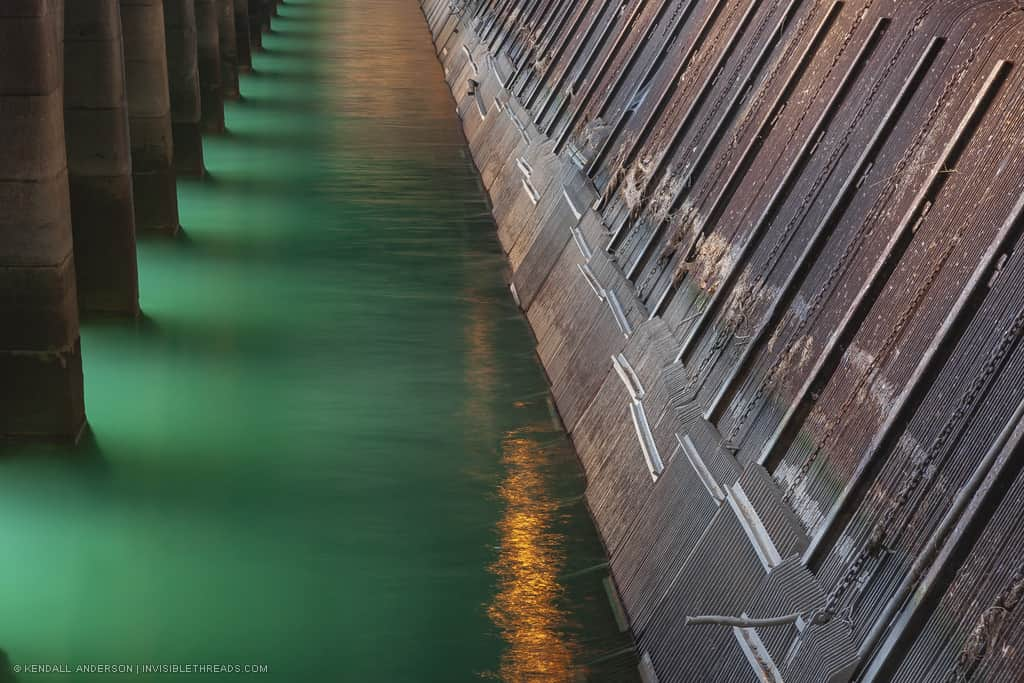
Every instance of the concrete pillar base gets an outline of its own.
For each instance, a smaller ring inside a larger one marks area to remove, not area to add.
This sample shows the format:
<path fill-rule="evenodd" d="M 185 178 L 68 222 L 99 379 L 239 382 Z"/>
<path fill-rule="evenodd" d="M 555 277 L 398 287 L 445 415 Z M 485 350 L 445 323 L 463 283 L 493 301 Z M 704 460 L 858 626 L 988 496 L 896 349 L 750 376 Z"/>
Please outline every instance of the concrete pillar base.
<path fill-rule="evenodd" d="M 3 321 L 3 329 L 0 333 L 0 434 L 0 439 L 30 438 L 75 441 L 81 433 L 85 420 L 74 261 L 69 255 L 61 264 L 43 267 L 0 267 L 0 317 Z"/>
<path fill-rule="evenodd" d="M 269 31 L 271 27 L 271 16 L 275 13 L 274 6 L 274 0 L 252 0 L 259 9 L 259 16 L 258 27 L 260 31 Z M 252 5 L 249 13 L 253 12 Z"/>
<path fill-rule="evenodd" d="M 250 43 L 253 51 L 263 50 L 263 46 L 262 35 L 263 31 L 261 14 L 255 8 L 251 10 L 249 27 Z"/>
<path fill-rule="evenodd" d="M 223 92 L 221 87 L 207 84 L 201 88 L 201 96 L 203 104 L 203 119 L 201 124 L 203 132 L 212 133 L 223 133 L 226 129 Z"/>
<path fill-rule="evenodd" d="M 198 38 L 195 5 L 195 0 L 164 0 L 168 64 L 168 68 L 175 170 L 182 175 L 202 177 L 205 172 L 201 128 L 201 101 L 198 65 Z"/>
<path fill-rule="evenodd" d="M 106 177 L 102 176 L 70 177 L 69 182 L 71 202 L 74 210 L 73 225 L 75 262 L 78 280 L 78 300 L 80 310 L 93 314 L 135 317 L 139 314 L 135 229 L 125 231 L 124 226 L 134 226 L 132 178 L 127 173 Z"/>
<path fill-rule="evenodd" d="M 120 0 L 127 82 L 133 182 L 136 213 L 136 230 L 140 233 L 174 234 L 178 229 L 178 214 L 175 181 L 168 68 L 163 0 Z"/>
<path fill-rule="evenodd" d="M 238 68 L 239 72 L 250 72 L 252 66 L 251 47 L 250 43 L 251 39 L 249 12 L 248 6 L 250 0 L 234 0 L 235 4 L 236 35 L 237 47 Z"/>
<path fill-rule="evenodd" d="M 0 18 L 0 134 L 2 138 L 0 160 L 0 441 L 28 438 L 76 441 L 85 423 L 77 295 L 64 124 L 64 3 L 58 0 L 21 0 L 1 5 Z"/>
<path fill-rule="evenodd" d="M 269 30 L 271 9 L 268 0 L 248 0 L 249 22 L 250 40 L 254 49 L 263 49 L 263 40 L 262 36 L 264 32 Z"/>
<path fill-rule="evenodd" d="M 218 27 L 221 62 L 221 78 L 224 97 L 228 99 L 238 99 L 240 95 L 239 82 L 236 25 L 234 0 L 217 0 L 219 12 L 219 22 Z"/>
<path fill-rule="evenodd" d="M 176 175 L 173 167 L 148 171 L 138 171 L 133 174 L 133 184 L 135 199 L 136 220 L 139 232 L 172 236 L 178 233 L 179 227 L 175 179 Z"/>
<path fill-rule="evenodd" d="M 130 121 L 133 155 L 133 184 L 137 232 L 173 235 L 178 231 L 179 219 L 176 192 L 176 177 L 171 150 L 172 128 L 168 111 L 167 115 L 152 118 L 146 117 L 135 117 Z"/>
<path fill-rule="evenodd" d="M 20 352 L 0 351 L 0 376 L 5 377 L 0 389 L 0 443 L 21 440 L 41 440 L 77 443 L 86 426 L 83 396 L 83 383 L 80 344 L 76 343 L 74 347 L 59 353 Z"/>
<path fill-rule="evenodd" d="M 198 41 L 198 67 L 200 83 L 201 117 L 202 131 L 212 133 L 219 133 L 225 131 L 224 98 L 221 76 L 219 25 L 219 9 L 217 0 L 196 0 L 195 7 Z"/>
<path fill-rule="evenodd" d="M 172 127 L 175 150 L 175 169 L 179 175 L 194 177 L 204 177 L 205 171 L 202 138 L 202 128 L 200 123 L 174 123 Z"/>
<path fill-rule="evenodd" d="M 138 314 L 138 291 L 129 135 L 121 27 L 117 0 L 95 0 L 91 2 L 66 2 L 65 7 L 65 88 L 64 93 L 65 127 L 74 247 L 78 284 L 78 308 L 84 312 L 133 317 Z"/>

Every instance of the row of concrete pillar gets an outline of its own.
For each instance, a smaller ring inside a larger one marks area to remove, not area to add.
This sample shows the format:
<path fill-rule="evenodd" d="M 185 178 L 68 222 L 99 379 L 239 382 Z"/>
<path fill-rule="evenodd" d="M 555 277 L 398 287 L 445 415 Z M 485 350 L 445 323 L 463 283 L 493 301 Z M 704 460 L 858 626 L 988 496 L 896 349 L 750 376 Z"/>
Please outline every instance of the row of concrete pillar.
<path fill-rule="evenodd" d="M 251 68 L 251 45 L 261 46 L 261 36 L 280 0 L 17 0 L 0 3 L 0 224 L 0 440 L 27 438 L 77 439 L 85 424 L 79 333 L 79 313 L 134 317 L 139 314 L 136 233 L 172 236 L 179 230 L 176 175 L 203 176 L 202 133 L 224 131 L 224 98 L 239 98 L 238 73 Z"/>

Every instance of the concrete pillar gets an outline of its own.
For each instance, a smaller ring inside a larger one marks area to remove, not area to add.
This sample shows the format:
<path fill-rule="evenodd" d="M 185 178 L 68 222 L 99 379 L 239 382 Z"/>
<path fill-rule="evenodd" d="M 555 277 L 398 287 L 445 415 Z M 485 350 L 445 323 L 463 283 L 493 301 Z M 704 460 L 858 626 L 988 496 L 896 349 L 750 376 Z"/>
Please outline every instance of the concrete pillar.
<path fill-rule="evenodd" d="M 172 235 L 178 231 L 178 213 L 175 180 L 164 17 L 162 0 L 120 0 L 127 82 L 127 91 L 137 230 Z"/>
<path fill-rule="evenodd" d="M 198 65 L 200 82 L 202 126 L 206 132 L 223 132 L 225 128 L 224 109 L 224 100 L 221 76 L 218 0 L 195 0 L 198 43 Z"/>
<path fill-rule="evenodd" d="M 263 31 L 270 31 L 271 27 L 271 16 L 277 14 L 276 9 L 276 0 L 256 0 L 262 5 L 261 18 L 261 27 Z"/>
<path fill-rule="evenodd" d="M 249 24 L 249 28 L 250 44 L 253 51 L 262 49 L 263 15 L 262 0 L 248 0 Z"/>
<path fill-rule="evenodd" d="M 238 70 L 241 72 L 247 72 L 251 70 L 252 63 L 251 54 L 250 36 L 249 15 L 249 0 L 234 0 L 236 24 L 236 33 L 238 64 Z"/>
<path fill-rule="evenodd" d="M 175 169 L 179 175 L 202 176 L 204 172 L 202 139 L 201 134 L 201 107 L 198 62 L 198 43 L 196 25 L 195 0 L 164 0 L 164 5 L 168 66 L 169 89 L 172 123 Z"/>
<path fill-rule="evenodd" d="M 77 439 L 85 424 L 81 360 L 64 127 L 62 81 L 63 0 L 23 0 L 0 2 L 0 127 L 3 151 L 0 155 L 0 440 L 24 438 Z"/>
<path fill-rule="evenodd" d="M 234 0 L 218 0 L 219 18 L 218 28 L 220 48 L 222 81 L 224 98 L 236 99 L 240 96 L 239 89 L 237 43 L 234 4 Z"/>
<path fill-rule="evenodd" d="M 79 309 L 84 312 L 134 316 L 138 314 L 138 284 L 130 144 L 120 17 L 117 0 L 70 0 L 65 5 L 64 52 L 64 106 L 67 159 Z"/>

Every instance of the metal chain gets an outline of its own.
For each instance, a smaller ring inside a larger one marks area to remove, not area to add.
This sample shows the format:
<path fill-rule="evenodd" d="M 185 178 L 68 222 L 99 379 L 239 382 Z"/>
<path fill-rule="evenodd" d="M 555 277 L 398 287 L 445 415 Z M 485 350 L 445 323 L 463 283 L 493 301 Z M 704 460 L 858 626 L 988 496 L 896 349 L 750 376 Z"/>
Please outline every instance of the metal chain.
<path fill-rule="evenodd" d="M 707 200 L 712 189 L 721 186 L 715 179 L 720 177 L 739 145 L 747 128 L 751 124 L 775 82 L 783 65 L 788 62 L 793 53 L 802 43 L 803 37 L 822 4 L 815 2 L 810 12 L 798 23 L 793 39 L 786 41 L 786 47 L 779 59 L 775 61 L 761 87 L 756 90 L 754 98 L 746 109 L 727 145 L 721 154 L 716 154 L 717 160 L 709 175 L 711 179 L 699 193 L 693 207 L 700 205 Z M 666 247 L 669 251 L 669 257 L 676 251 L 684 235 L 689 233 L 699 216 L 697 209 L 690 207 L 677 223 L 676 228 L 668 238 Z"/>
<path fill-rule="evenodd" d="M 974 411 L 981 392 L 991 384 L 1006 358 L 1020 341 L 1024 331 L 1024 307 L 1011 321 L 988 356 L 979 373 L 974 376 L 966 391 L 923 457 L 917 459 L 896 496 L 892 498 L 882 516 L 872 527 L 866 543 L 841 579 L 830 593 L 825 607 L 815 615 L 815 623 L 827 623 L 835 616 L 850 587 L 858 580 L 867 562 L 883 553 L 892 540 L 904 531 L 913 515 L 906 516 L 898 528 L 892 528 L 897 516 L 926 479 L 929 470 L 950 441 L 958 427 L 970 413 Z M 955 85 L 960 83 L 975 60 L 984 42 L 973 47 L 962 67 L 953 74 L 929 115 L 929 121 L 937 114 L 937 110 Z M 1020 9 L 1004 12 L 984 35 L 992 35 L 997 25 Z M 931 126 L 919 128 L 919 138 Z M 887 180 L 891 187 L 896 175 Z"/>
<path fill-rule="evenodd" d="M 690 103 L 690 98 L 679 96 L 685 90 L 681 89 L 674 94 L 669 107 L 661 116 L 659 123 L 648 140 L 638 152 L 636 164 L 637 168 L 650 167 L 653 162 L 651 150 L 657 151 L 665 148 L 667 141 L 661 142 L 662 138 L 666 133 L 670 122 L 674 121 L 677 113 L 683 105 Z M 708 62 L 717 49 L 723 37 L 723 31 L 714 31 L 706 46 L 702 45 L 696 59 L 687 69 L 693 68 L 698 73 Z M 652 178 L 644 178 L 644 188 L 640 202 L 631 210 L 630 219 L 636 221 L 646 209 L 646 201 L 652 190 L 648 185 Z M 722 22 L 727 26 L 733 19 L 743 3 L 731 2 L 729 6 L 729 11 Z M 687 79 L 684 71 L 674 84 L 670 84 L 666 87 L 684 86 Z M 632 241 L 639 237 L 638 231 L 633 230 L 627 240 Z"/>
<path fill-rule="evenodd" d="M 737 311 L 737 315 L 716 330 L 710 353 L 706 354 L 696 373 L 690 373 L 687 390 L 692 391 L 707 369 L 716 358 L 712 357 L 724 348 L 735 334 L 746 321 L 747 311 L 754 296 L 754 287 L 746 287 L 743 292 Z M 836 51 L 828 68 L 816 85 L 814 93 L 806 99 L 806 104 L 797 121 L 792 127 L 791 140 L 809 115 L 813 103 L 838 64 L 850 43 L 855 32 L 871 7 L 873 0 L 867 0 L 855 18 L 847 34 Z M 700 259 L 705 250 L 706 241 L 698 249 L 696 260 Z"/>
<path fill-rule="evenodd" d="M 1006 622 L 1007 617 L 1019 606 L 1024 596 L 1024 564 L 1020 564 L 1011 576 L 1008 584 L 999 594 L 993 604 L 980 615 L 957 657 L 955 664 L 943 679 L 943 683 L 965 683 L 969 681 L 987 654 L 991 651 Z"/>
<path fill-rule="evenodd" d="M 1006 358 L 1019 342 L 1024 330 L 1024 308 L 1021 308 L 1004 331 L 998 343 L 990 352 L 979 373 L 974 376 L 970 385 L 930 446 L 925 456 L 917 459 L 896 496 L 892 498 L 880 518 L 872 527 L 866 543 L 841 580 L 831 592 L 822 614 L 830 618 L 834 616 L 840 603 L 849 587 L 857 580 L 865 564 L 883 551 L 895 535 L 903 532 L 911 517 L 906 518 L 898 528 L 893 526 L 897 517 L 926 479 L 930 468 L 944 450 L 957 429 L 975 408 L 980 394 L 991 384 Z"/>
<path fill-rule="evenodd" d="M 468 13 L 474 16 L 478 13 L 480 4 L 479 0 L 449 0 L 448 4 L 450 14 L 463 19 Z"/>
<path fill-rule="evenodd" d="M 822 305 L 830 296 L 836 283 L 848 270 L 854 258 L 858 255 L 877 225 L 881 223 L 880 218 L 899 188 L 901 179 L 908 168 L 914 165 L 910 162 L 916 155 L 952 90 L 975 58 L 976 54 L 972 52 L 964 66 L 946 83 L 943 91 L 919 128 L 914 138 L 894 167 L 894 171 L 885 181 L 885 186 L 879 194 L 858 230 L 847 243 L 842 254 L 834 263 L 821 286 L 816 291 L 803 316 L 799 317 L 790 339 L 796 339 L 803 336 L 807 328 L 817 321 L 817 313 L 822 309 Z M 734 426 L 733 438 L 737 435 L 754 409 L 774 382 L 780 369 L 786 366 L 798 349 L 798 345 L 786 344 L 778 361 L 772 364 L 761 380 Z M 931 8 L 930 4 L 919 19 L 920 23 Z"/>
<path fill-rule="evenodd" d="M 925 279 L 902 310 L 879 347 L 878 353 L 872 355 L 871 360 L 860 374 L 839 409 L 835 411 L 836 419 L 829 420 L 826 433 L 816 441 L 816 445 L 799 470 L 797 476 L 791 481 L 783 498 L 787 503 L 791 500 L 796 490 L 803 482 L 822 451 L 833 443 L 833 437 L 838 437 L 844 432 L 847 425 L 841 418 L 849 413 L 853 406 L 860 398 L 866 387 L 873 383 L 878 373 L 886 362 L 891 358 L 897 343 L 916 314 L 917 310 L 932 287 L 953 250 L 962 240 L 962 230 L 958 230 L 947 243 L 940 257 L 933 262 L 933 266 Z"/>
<path fill-rule="evenodd" d="M 707 130 L 725 102 L 727 96 L 734 88 L 741 74 L 741 70 L 745 66 L 755 47 L 759 43 L 769 24 L 769 19 L 774 16 L 781 4 L 781 0 L 775 0 L 770 10 L 764 13 L 750 41 L 730 75 L 726 87 L 722 88 L 694 135 L 695 140 L 704 140 Z M 669 218 L 668 211 L 670 204 L 679 200 L 671 198 L 676 194 L 672 187 L 672 183 L 682 171 L 682 159 L 677 161 L 661 181 L 662 189 L 657 196 L 662 199 L 662 203 L 653 206 L 651 212 L 656 226 Z M 647 287 L 655 281 L 655 277 L 666 267 L 671 255 L 663 249 L 653 268 L 648 268 L 642 280 L 637 283 L 636 288 L 639 299 L 644 298 Z M 683 159 L 687 158 L 684 154 Z"/>

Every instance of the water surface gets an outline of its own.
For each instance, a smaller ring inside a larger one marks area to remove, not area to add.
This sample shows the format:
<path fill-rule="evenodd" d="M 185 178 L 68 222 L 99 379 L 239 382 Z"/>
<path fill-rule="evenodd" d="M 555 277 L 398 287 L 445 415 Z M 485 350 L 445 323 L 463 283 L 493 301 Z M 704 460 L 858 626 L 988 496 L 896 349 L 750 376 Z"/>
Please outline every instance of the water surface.
<path fill-rule="evenodd" d="M 16 664 L 254 664 L 270 670 L 260 675 L 187 674 L 189 680 L 339 681 L 630 680 L 635 669 L 602 590 L 604 556 L 583 504 L 581 471 L 552 410 L 531 337 L 501 278 L 505 264 L 416 0 L 288 0 L 242 86 L 245 101 L 228 105 L 229 134 L 205 141 L 210 180 L 178 183 L 185 238 L 140 245 L 142 303 L 147 318 L 138 325 L 93 322 L 83 325 L 87 409 L 92 433 L 74 456 L 36 447 L 0 464 L 0 643 Z M 22 675 L 19 680 L 118 681 L 118 675 Z M 180 680 L 170 674 L 140 676 L 148 680 Z"/>

